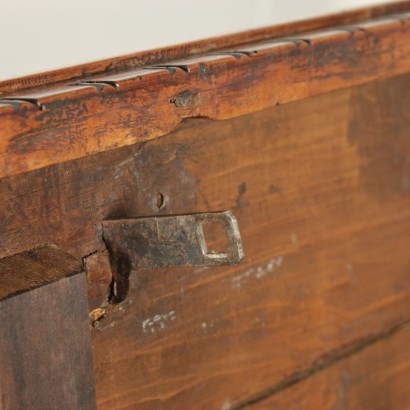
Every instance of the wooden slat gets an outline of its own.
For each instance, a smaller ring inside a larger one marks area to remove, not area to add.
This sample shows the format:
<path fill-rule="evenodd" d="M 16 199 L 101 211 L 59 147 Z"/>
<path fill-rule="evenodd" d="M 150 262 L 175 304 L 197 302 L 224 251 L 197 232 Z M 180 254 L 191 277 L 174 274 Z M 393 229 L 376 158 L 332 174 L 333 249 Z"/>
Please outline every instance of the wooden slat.
<path fill-rule="evenodd" d="M 270 40 L 271 47 L 259 48 L 257 53 L 239 56 L 234 54 L 206 55 L 181 59 L 168 62 L 169 70 L 135 70 L 135 76 L 123 76 L 115 81 L 115 74 L 109 77 L 110 84 L 97 84 L 93 87 L 81 85 L 78 90 L 71 84 L 61 84 L 68 89 L 66 93 L 46 88 L 4 96 L 0 102 L 21 101 L 21 107 L 11 111 L 9 105 L 0 109 L 0 177 L 9 176 L 65 161 L 159 137 L 171 131 L 185 118 L 206 117 L 218 120 L 232 118 L 321 93 L 410 72 L 410 14 L 405 12 L 370 21 L 355 22 L 353 27 L 306 31 L 294 36 Z M 243 51 L 255 51 L 255 47 L 244 45 L 239 48 Z M 108 80 L 103 75 L 88 80 Z"/>
<path fill-rule="evenodd" d="M 72 257 L 53 246 L 46 246 L 0 260 L 0 409 L 5 410 L 13 410 L 96 409 L 94 380 L 90 334 L 88 324 L 88 311 L 85 276 L 81 271 L 81 264 Z"/>
<path fill-rule="evenodd" d="M 78 274 L 82 272 L 82 267 L 80 263 L 71 256 L 60 251 L 55 247 L 50 245 L 37 248 L 10 257 L 0 258 L 0 301 L 21 293 L 22 293 L 50 284 L 68 276 Z"/>

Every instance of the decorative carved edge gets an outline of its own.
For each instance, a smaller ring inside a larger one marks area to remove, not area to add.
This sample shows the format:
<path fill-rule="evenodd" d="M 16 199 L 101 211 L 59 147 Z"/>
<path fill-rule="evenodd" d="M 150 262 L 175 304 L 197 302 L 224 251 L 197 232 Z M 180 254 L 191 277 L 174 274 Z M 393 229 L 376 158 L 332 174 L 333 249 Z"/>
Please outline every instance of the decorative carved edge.
<path fill-rule="evenodd" d="M 224 48 L 204 54 L 137 69 L 85 78 L 57 86 L 43 87 L 30 91 L 4 95 L 0 100 L 1 137 L 0 142 L 0 178 L 151 139 L 167 134 L 185 118 L 204 117 L 219 120 L 231 118 L 321 93 L 410 72 L 410 12 L 389 15 L 357 23 L 301 33 L 297 36 L 289 36 Z"/>

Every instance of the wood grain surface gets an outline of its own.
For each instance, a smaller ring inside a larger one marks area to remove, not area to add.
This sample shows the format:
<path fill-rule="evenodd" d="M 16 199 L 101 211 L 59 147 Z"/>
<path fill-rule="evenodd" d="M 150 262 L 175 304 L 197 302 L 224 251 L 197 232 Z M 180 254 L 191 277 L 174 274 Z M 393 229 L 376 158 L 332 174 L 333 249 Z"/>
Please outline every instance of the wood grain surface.
<path fill-rule="evenodd" d="M 368 343 L 410 319 L 409 241 L 410 237 L 409 138 L 409 76 L 316 97 L 226 122 L 199 120 L 186 123 L 179 131 L 141 147 L 134 159 L 144 165 L 128 171 L 136 176 L 140 190 L 133 210 L 131 203 L 121 210 L 123 214 L 153 212 L 157 191 L 167 199 L 164 212 L 175 213 L 231 209 L 239 220 L 246 258 L 240 267 L 192 269 L 144 270 L 131 273 L 129 297 L 120 307 L 97 322 L 93 335 L 98 403 L 101 409 L 238 409 L 244 407 L 248 400 L 282 384 L 286 380 Z"/>
<path fill-rule="evenodd" d="M 410 76 L 405 75 L 324 94 L 226 121 L 191 119 L 165 137 L 11 177 L 3 178 L 0 184 L 0 209 L 4 230 L 0 244 L 1 255 L 6 255 L 51 241 L 78 258 L 95 259 L 89 266 L 94 284 L 101 278 L 93 297 L 93 286 L 89 289 L 94 307 L 106 300 L 103 290 L 109 281 L 109 271 L 95 269 L 98 252 L 106 252 L 101 236 L 101 221 L 105 218 L 231 210 L 238 219 L 246 257 L 243 264 L 235 267 L 185 268 L 131 272 L 128 298 L 96 321 L 92 333 L 98 408 L 103 409 L 238 409 L 303 372 L 307 372 L 385 336 L 410 319 L 409 241 L 410 237 L 409 93 Z M 158 206 L 159 193 L 163 203 Z"/>
<path fill-rule="evenodd" d="M 90 336 L 88 322 L 88 310 L 85 275 L 82 271 L 80 263 L 54 246 L 47 246 L 0 259 L 0 349 L 0 409 L 5 410 L 29 410 L 96 409 L 94 377 Z"/>
<path fill-rule="evenodd" d="M 398 333 L 373 345 L 353 356 L 335 364 L 329 368 L 310 377 L 267 399 L 245 407 L 248 410 L 271 410 L 275 409 L 288 410 L 333 409 L 366 410 L 406 409 L 410 408 L 410 359 L 406 346 L 410 346 L 410 331 L 408 327 Z"/>
<path fill-rule="evenodd" d="M 62 252 L 52 245 L 48 245 L 40 247 L 8 257 L 0 258 L 0 301 L 8 298 L 57 281 L 68 276 L 81 273 L 83 269 L 80 262 L 71 256 Z"/>
<path fill-rule="evenodd" d="M 195 56 L 188 56 L 149 68 L 133 69 L 118 73 L 82 78 L 75 82 L 62 83 L 54 87 L 44 87 L 3 95 L 0 101 L 0 177 L 9 176 L 166 135 L 185 118 L 203 117 L 219 120 L 231 118 L 322 93 L 410 72 L 410 12 L 390 14 L 371 20 L 357 22 L 354 18 L 349 25 L 343 18 L 343 25 L 285 35 L 257 43 L 237 45 L 233 42 L 230 47 Z"/>

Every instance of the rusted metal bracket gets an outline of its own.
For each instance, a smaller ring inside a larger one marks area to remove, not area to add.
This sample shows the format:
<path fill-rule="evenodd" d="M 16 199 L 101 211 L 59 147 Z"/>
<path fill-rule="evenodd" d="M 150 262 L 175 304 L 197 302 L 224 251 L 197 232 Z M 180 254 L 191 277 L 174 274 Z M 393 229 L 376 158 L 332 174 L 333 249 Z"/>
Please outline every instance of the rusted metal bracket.
<path fill-rule="evenodd" d="M 175 266 L 196 266 L 229 265 L 240 263 L 244 256 L 241 238 L 237 221 L 230 211 L 182 215 L 145 217 L 133 219 L 107 220 L 103 222 L 103 237 L 111 254 L 127 258 L 133 269 L 138 268 L 157 268 Z M 209 251 L 204 233 L 204 224 L 220 224 L 225 232 L 227 248 L 221 252 Z"/>
<path fill-rule="evenodd" d="M 237 221 L 230 211 L 220 212 L 165 216 L 145 217 L 130 219 L 109 220 L 103 221 L 103 237 L 109 251 L 113 280 L 110 298 L 110 302 L 115 304 L 124 301 L 127 296 L 129 287 L 129 276 L 131 271 L 143 268 L 162 268 L 176 266 L 202 266 L 231 265 L 239 263 L 244 257 L 241 238 Z M 224 246 L 216 251 L 210 248 L 205 231 L 205 227 L 218 225 L 223 231 Z"/>

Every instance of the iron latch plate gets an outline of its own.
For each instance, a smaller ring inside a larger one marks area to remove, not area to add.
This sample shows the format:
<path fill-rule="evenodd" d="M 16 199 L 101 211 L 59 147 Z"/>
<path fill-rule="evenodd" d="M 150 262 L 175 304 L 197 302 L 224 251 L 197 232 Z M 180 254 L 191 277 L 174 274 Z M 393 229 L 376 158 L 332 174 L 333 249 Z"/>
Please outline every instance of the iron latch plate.
<path fill-rule="evenodd" d="M 131 263 L 132 269 L 141 268 L 159 268 L 177 266 L 202 266 L 231 265 L 239 263 L 244 257 L 242 242 L 237 220 L 230 211 L 222 212 L 200 213 L 196 214 L 144 217 L 130 219 L 108 220 L 103 222 L 103 237 L 111 254 L 117 259 L 124 257 Z M 227 249 L 222 252 L 209 252 L 203 228 L 205 223 L 216 223 L 221 225 L 226 236 Z"/>

